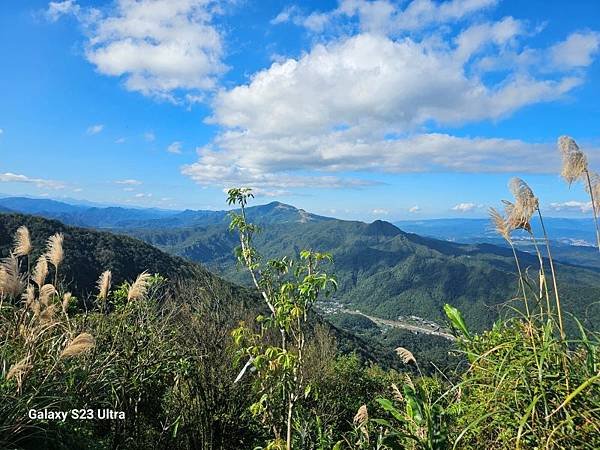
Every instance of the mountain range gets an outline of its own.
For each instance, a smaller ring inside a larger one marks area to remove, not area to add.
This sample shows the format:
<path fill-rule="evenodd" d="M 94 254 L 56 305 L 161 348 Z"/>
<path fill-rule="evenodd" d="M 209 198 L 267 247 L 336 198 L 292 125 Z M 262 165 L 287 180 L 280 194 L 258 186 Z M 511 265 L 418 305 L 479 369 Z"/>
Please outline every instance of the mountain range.
<path fill-rule="evenodd" d="M 444 319 L 443 303 L 450 303 L 462 309 L 467 320 L 475 329 L 485 329 L 498 317 L 503 305 L 517 294 L 517 281 L 512 254 L 508 248 L 488 243 L 461 244 L 408 232 L 391 223 L 379 220 L 372 223 L 342 220 L 316 215 L 279 202 L 247 208 L 248 221 L 257 223 L 263 231 L 256 236 L 255 244 L 266 259 L 297 254 L 302 248 L 332 252 L 334 262 L 330 269 L 338 279 L 339 290 L 333 302 L 342 310 L 354 310 L 385 319 L 413 316 L 442 323 Z M 14 198 L 0 200 L 1 207 L 58 219 L 65 223 L 94 228 L 102 228 L 139 239 L 170 254 L 198 263 L 232 282 L 245 284 L 249 281 L 243 271 L 239 270 L 233 257 L 233 251 L 237 244 L 237 236 L 228 230 L 229 217 L 227 211 L 180 211 L 144 210 L 113 207 L 103 208 L 74 205 L 46 200 Z M 564 306 L 590 325 L 597 326 L 592 319 L 597 308 L 593 303 L 600 295 L 598 272 L 593 266 L 584 268 L 568 263 L 557 264 Z M 537 271 L 537 258 L 523 251 L 520 255 L 523 266 Z M 160 271 L 159 264 L 152 264 L 152 270 Z M 426 233 L 431 229 L 424 225 L 423 229 Z"/>

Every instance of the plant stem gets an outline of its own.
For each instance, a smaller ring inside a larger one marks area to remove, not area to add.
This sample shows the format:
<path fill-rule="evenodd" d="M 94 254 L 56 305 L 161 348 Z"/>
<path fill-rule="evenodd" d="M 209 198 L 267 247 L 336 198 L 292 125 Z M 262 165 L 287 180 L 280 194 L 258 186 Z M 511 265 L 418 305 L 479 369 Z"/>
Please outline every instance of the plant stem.
<path fill-rule="evenodd" d="M 561 338 L 564 339 L 565 337 L 562 318 L 562 313 L 561 309 L 556 277 L 553 260 L 550 247 L 549 240 L 540 209 L 538 207 L 538 214 L 543 233 L 545 240 L 552 277 L 553 285 L 554 290 L 558 316 Z"/>
<path fill-rule="evenodd" d="M 588 170 L 585 170 L 586 178 L 589 192 L 591 200 L 594 218 L 595 224 L 597 243 L 598 248 L 600 252 L 600 228 L 598 220 L 598 214 L 597 207 L 595 202 L 593 190 L 590 176 Z"/>

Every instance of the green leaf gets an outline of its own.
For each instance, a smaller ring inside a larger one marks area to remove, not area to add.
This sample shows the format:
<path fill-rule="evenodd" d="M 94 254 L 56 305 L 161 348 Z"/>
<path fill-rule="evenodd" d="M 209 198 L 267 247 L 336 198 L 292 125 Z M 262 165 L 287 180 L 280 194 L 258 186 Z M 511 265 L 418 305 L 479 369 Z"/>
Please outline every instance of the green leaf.
<path fill-rule="evenodd" d="M 461 332 L 466 338 L 470 340 L 472 339 L 461 313 L 458 309 L 448 304 L 444 304 L 444 310 L 453 327 Z"/>

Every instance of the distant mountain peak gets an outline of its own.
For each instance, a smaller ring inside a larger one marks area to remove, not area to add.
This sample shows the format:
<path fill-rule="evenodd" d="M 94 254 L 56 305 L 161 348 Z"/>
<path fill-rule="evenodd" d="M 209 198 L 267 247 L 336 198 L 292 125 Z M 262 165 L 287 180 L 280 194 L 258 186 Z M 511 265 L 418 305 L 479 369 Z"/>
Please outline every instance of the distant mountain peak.
<path fill-rule="evenodd" d="M 391 223 L 386 221 L 376 220 L 368 225 L 366 229 L 366 235 L 386 236 L 391 237 L 404 233 L 401 230 Z"/>

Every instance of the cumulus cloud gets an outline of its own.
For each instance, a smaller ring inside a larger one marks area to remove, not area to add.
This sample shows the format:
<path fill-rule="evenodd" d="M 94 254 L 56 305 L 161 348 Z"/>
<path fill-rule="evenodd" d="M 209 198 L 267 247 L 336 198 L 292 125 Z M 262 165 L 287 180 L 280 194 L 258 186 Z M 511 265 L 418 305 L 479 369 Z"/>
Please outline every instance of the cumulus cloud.
<path fill-rule="evenodd" d="M 600 33 L 588 31 L 586 32 L 576 32 L 569 35 L 564 41 L 554 45 L 550 49 L 550 54 L 552 62 L 556 65 L 568 68 L 585 67 L 590 65 L 593 61 L 593 57 L 597 54 L 600 49 Z"/>
<path fill-rule="evenodd" d="M 573 201 L 567 201 L 565 202 L 554 202 L 549 205 L 550 209 L 554 211 L 571 212 L 578 212 L 587 213 L 592 211 L 592 205 L 591 201 L 589 202 Z"/>
<path fill-rule="evenodd" d="M 453 38 L 441 43 L 435 39 L 405 37 L 398 39 L 382 33 L 364 32 L 318 44 L 300 57 L 278 62 L 254 74 L 248 83 L 218 93 L 213 101 L 213 114 L 207 122 L 221 126 L 223 130 L 210 145 L 200 150 L 198 162 L 183 169 L 183 173 L 204 184 L 224 184 L 239 176 L 241 181 L 265 182 L 271 185 L 297 185 L 309 186 L 312 180 L 300 183 L 301 172 L 312 171 L 326 172 L 359 171 L 402 173 L 426 171 L 493 172 L 551 172 L 559 165 L 552 144 L 523 142 L 519 140 L 453 136 L 447 133 L 427 132 L 433 126 L 455 127 L 484 120 L 499 120 L 528 105 L 560 99 L 583 81 L 579 72 L 547 74 L 519 70 L 486 80 L 475 70 L 469 70 L 491 54 L 517 50 L 521 38 L 527 34 L 524 24 L 511 17 L 496 22 L 467 26 Z M 455 18 L 459 12 L 446 14 Z"/>
<path fill-rule="evenodd" d="M 4 131 L 1 127 L 0 129 L 0 134 L 1 136 L 4 132 Z"/>
<path fill-rule="evenodd" d="M 17 183 L 32 184 L 39 188 L 50 189 L 62 189 L 66 188 L 66 184 L 60 181 L 38 178 L 32 178 L 22 174 L 16 174 L 8 172 L 4 173 L 0 173 L 0 182 L 13 183 Z"/>
<path fill-rule="evenodd" d="M 176 141 L 172 143 L 167 147 L 167 152 L 175 154 L 181 154 L 182 152 L 182 143 L 178 141 Z"/>
<path fill-rule="evenodd" d="M 122 144 L 126 142 L 126 139 L 124 137 L 120 137 L 122 138 L 119 138 L 115 140 L 115 144 Z"/>
<path fill-rule="evenodd" d="M 148 198 L 152 197 L 152 194 L 150 193 L 138 193 L 134 195 L 134 197 L 139 199 L 142 198 Z"/>
<path fill-rule="evenodd" d="M 499 0 L 453 0 L 441 2 L 430 0 L 416 0 L 406 3 L 404 8 L 394 2 L 388 0 L 340 0 L 337 7 L 330 11 L 305 14 L 297 7 L 287 7 L 272 20 L 271 24 L 279 24 L 289 22 L 305 27 L 312 32 L 319 33 L 327 29 L 337 28 L 348 29 L 348 20 L 356 20 L 358 29 L 363 32 L 392 34 L 409 31 L 413 32 L 438 24 L 459 21 L 473 14 L 495 5 Z"/>
<path fill-rule="evenodd" d="M 149 142 L 153 142 L 156 138 L 154 133 L 152 132 L 145 132 L 143 136 L 145 141 Z"/>
<path fill-rule="evenodd" d="M 417 205 L 415 205 L 408 209 L 408 212 L 411 213 L 417 213 L 421 211 L 421 208 Z"/>
<path fill-rule="evenodd" d="M 134 179 L 124 179 L 122 180 L 117 180 L 114 182 L 115 184 L 132 186 L 141 185 L 142 183 L 141 181 Z"/>
<path fill-rule="evenodd" d="M 216 79 L 226 68 L 222 61 L 223 53 L 222 38 L 212 19 L 220 10 L 218 2 L 211 0 L 115 0 L 113 6 L 102 11 L 92 8 L 81 8 L 73 1 L 50 3 L 46 12 L 50 20 L 56 20 L 65 14 L 73 13 L 80 21 L 86 33 L 85 55 L 88 61 L 94 65 L 99 73 L 122 78 L 126 89 L 157 98 L 177 102 L 195 101 L 202 97 L 202 93 L 215 87 Z"/>
<path fill-rule="evenodd" d="M 102 124 L 96 124 L 88 127 L 86 131 L 88 135 L 95 135 L 100 133 L 104 129 L 104 125 Z"/>
<path fill-rule="evenodd" d="M 466 213 L 475 211 L 475 210 L 483 208 L 483 205 L 470 202 L 465 202 L 454 205 L 451 209 L 454 211 L 462 213 Z"/>

